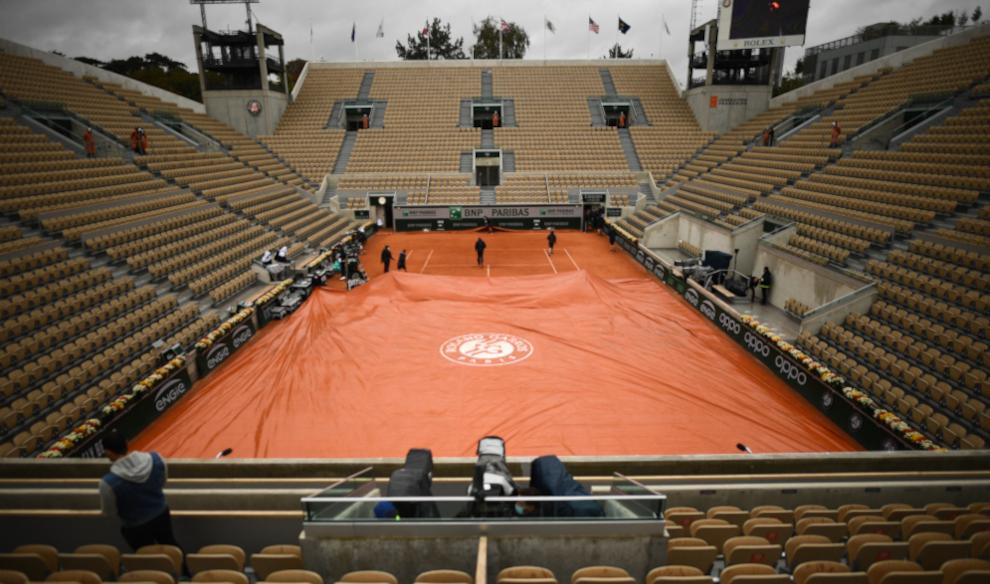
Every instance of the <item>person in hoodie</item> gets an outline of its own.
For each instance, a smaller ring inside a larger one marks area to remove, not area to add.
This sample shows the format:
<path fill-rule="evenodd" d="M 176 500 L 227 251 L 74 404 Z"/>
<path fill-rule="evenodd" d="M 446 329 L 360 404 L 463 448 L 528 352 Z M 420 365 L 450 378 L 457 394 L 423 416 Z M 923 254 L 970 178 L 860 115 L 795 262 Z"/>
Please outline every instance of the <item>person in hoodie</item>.
<path fill-rule="evenodd" d="M 115 430 L 103 437 L 102 443 L 106 456 L 112 463 L 109 472 L 101 478 L 100 489 L 103 516 L 117 516 L 121 522 L 121 533 L 126 542 L 135 550 L 145 545 L 158 544 L 170 544 L 181 548 L 174 537 L 169 508 L 162 489 L 167 479 L 167 467 L 162 457 L 156 452 L 129 451 L 127 442 L 123 435 Z"/>

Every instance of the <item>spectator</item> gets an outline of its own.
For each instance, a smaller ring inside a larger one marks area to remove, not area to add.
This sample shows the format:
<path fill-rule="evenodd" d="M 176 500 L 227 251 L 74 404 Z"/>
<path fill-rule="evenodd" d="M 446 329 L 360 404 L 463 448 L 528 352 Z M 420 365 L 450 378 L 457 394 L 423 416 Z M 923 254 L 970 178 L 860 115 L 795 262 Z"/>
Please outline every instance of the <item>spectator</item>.
<path fill-rule="evenodd" d="M 362 114 L 361 123 L 361 129 L 368 129 L 369 127 L 369 117 L 367 113 Z"/>
<path fill-rule="evenodd" d="M 775 129 L 772 125 L 769 129 L 769 141 L 768 145 L 772 147 L 773 146 L 775 145 Z"/>
<path fill-rule="evenodd" d="M 833 122 L 831 130 L 831 136 L 830 147 L 834 148 L 839 146 L 839 140 L 841 133 L 841 128 L 837 120 Z"/>
<path fill-rule="evenodd" d="M 96 156 L 96 145 L 94 137 L 91 128 L 87 128 L 83 136 L 84 145 L 87 158 L 92 158 Z"/>
<path fill-rule="evenodd" d="M 500 116 L 498 110 L 493 111 L 492 120 L 492 127 L 495 128 L 500 127 L 500 121 L 501 123 Z"/>
<path fill-rule="evenodd" d="M 148 138 L 146 133 L 143 128 L 139 128 L 140 148 L 140 155 L 146 155 L 148 150 Z"/>
<path fill-rule="evenodd" d="M 759 286 L 761 290 L 761 304 L 766 306 L 768 297 L 773 281 L 772 275 L 768 267 L 764 266 L 762 277 L 761 276 Z"/>
<path fill-rule="evenodd" d="M 131 150 L 135 153 L 139 153 L 139 146 L 140 142 L 139 137 L 139 130 L 136 126 L 132 131 L 130 136 L 130 140 Z"/>
<path fill-rule="evenodd" d="M 381 252 L 380 259 L 384 266 L 384 273 L 389 273 L 390 264 L 392 259 L 392 254 L 389 246 L 385 245 Z"/>
<path fill-rule="evenodd" d="M 765 146 L 769 146 L 769 136 L 770 130 L 769 128 L 765 128 L 762 134 L 762 146 L 767 147 Z"/>
<path fill-rule="evenodd" d="M 112 430 L 101 440 L 106 457 L 112 462 L 110 470 L 102 479 L 99 486 L 103 515 L 116 516 L 121 520 L 121 534 L 130 547 L 136 550 L 144 545 L 161 544 L 173 545 L 181 548 L 174 537 L 169 508 L 164 496 L 163 487 L 167 480 L 167 465 L 157 452 L 129 451 L 126 439 L 117 430 Z"/>
<path fill-rule="evenodd" d="M 274 255 L 271 250 L 266 250 L 263 254 L 261 258 L 261 262 L 264 266 L 272 263 Z"/>
<path fill-rule="evenodd" d="M 277 252 L 275 258 L 275 262 L 286 263 L 290 263 L 290 259 L 288 257 L 288 246 L 282 246 Z"/>
<path fill-rule="evenodd" d="M 624 111 L 620 111 L 620 114 L 618 120 L 618 127 L 621 128 L 625 128 L 626 126 L 626 115 Z"/>

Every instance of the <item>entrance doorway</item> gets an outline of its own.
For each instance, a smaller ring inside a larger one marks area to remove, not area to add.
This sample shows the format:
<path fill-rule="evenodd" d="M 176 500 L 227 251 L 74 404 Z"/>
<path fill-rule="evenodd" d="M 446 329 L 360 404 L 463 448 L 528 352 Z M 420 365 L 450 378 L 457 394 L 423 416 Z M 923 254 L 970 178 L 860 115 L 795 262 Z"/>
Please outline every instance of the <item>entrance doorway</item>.
<path fill-rule="evenodd" d="M 606 209 L 607 192 L 594 191 L 582 191 L 581 196 L 584 207 L 584 215 L 583 230 L 595 230 L 604 224 Z"/>
<path fill-rule="evenodd" d="M 631 125 L 630 106 L 628 103 L 620 102 L 604 102 L 602 105 L 607 126 L 614 127 L 618 127 L 621 120 L 624 124 L 623 127 L 627 127 Z"/>
<path fill-rule="evenodd" d="M 382 193 L 378 194 L 369 194 L 369 204 L 371 211 L 371 219 L 381 226 L 388 228 L 393 228 L 394 224 L 393 206 L 394 200 L 394 193 Z"/>
<path fill-rule="evenodd" d="M 477 185 L 482 188 L 489 187 L 494 187 L 500 185 L 501 163 L 501 151 L 497 150 L 476 150 L 474 163 L 475 169 L 475 180 Z"/>
<path fill-rule="evenodd" d="M 370 128 L 370 121 L 373 114 L 373 105 L 345 105 L 345 118 L 346 130 L 351 131 L 356 131 L 364 128 L 365 124 Z"/>
<path fill-rule="evenodd" d="M 502 104 L 498 102 L 492 102 L 488 103 L 475 103 L 472 105 L 473 109 L 473 128 L 490 129 L 497 126 L 501 127 L 502 111 Z"/>

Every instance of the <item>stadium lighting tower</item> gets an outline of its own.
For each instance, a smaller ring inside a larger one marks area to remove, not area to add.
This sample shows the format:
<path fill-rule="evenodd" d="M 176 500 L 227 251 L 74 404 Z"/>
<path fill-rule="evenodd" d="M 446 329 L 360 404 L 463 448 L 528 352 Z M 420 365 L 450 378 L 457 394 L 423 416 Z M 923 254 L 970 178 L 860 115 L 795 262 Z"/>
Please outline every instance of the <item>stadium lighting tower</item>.
<path fill-rule="evenodd" d="M 245 4 L 247 32 L 252 32 L 252 15 L 250 5 L 260 3 L 260 0 L 189 0 L 190 4 L 200 6 L 202 25 L 203 30 L 207 29 L 206 5 L 211 4 Z"/>

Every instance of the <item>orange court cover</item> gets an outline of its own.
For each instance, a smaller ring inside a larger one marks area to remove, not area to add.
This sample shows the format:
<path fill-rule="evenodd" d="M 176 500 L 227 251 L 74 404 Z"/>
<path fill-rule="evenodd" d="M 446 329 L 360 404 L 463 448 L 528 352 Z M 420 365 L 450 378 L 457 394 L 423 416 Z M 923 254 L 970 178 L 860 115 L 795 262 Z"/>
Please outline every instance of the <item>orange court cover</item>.
<path fill-rule="evenodd" d="M 857 444 L 791 389 L 676 296 L 650 278 L 603 280 L 582 270 L 547 276 L 488 278 L 389 273 L 349 293 L 318 288 L 295 314 L 270 326 L 142 434 L 134 443 L 172 457 L 210 457 L 230 446 L 234 457 L 399 457 L 412 447 L 431 448 L 436 456 L 473 456 L 478 438 L 494 433 L 506 439 L 508 455 L 624 455 L 729 453 L 742 441 L 756 452 L 834 451 L 857 450 Z"/>

